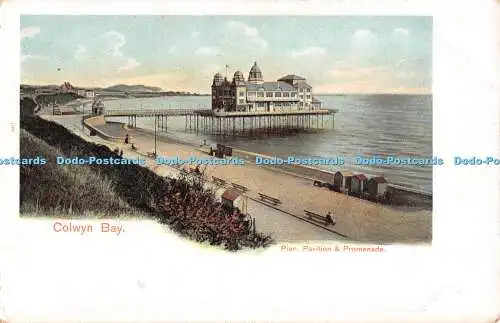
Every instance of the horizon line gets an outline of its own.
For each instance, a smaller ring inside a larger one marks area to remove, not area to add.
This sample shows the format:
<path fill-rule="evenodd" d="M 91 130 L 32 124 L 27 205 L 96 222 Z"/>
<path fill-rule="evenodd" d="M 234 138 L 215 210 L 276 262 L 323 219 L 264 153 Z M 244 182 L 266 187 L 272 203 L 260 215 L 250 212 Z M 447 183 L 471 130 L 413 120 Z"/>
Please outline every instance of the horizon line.
<path fill-rule="evenodd" d="M 313 95 L 425 95 L 429 96 L 434 94 L 432 92 L 424 93 L 402 92 L 323 92 L 319 93 L 319 92 Z M 105 89 L 116 85 L 135 86 L 156 87 L 162 89 L 161 91 L 150 93 L 167 92 L 181 92 L 197 94 L 204 95 L 211 95 L 210 91 L 206 93 L 200 92 L 195 92 L 183 90 L 177 90 L 169 89 L 171 90 L 166 90 L 157 86 L 138 84 L 129 85 L 127 84 L 116 84 L 109 86 L 78 86 L 74 85 L 70 82 L 73 86 L 77 88 L 88 89 Z M 59 86 L 61 85 L 51 83 L 49 84 L 36 84 L 20 83 L 20 86 Z"/>

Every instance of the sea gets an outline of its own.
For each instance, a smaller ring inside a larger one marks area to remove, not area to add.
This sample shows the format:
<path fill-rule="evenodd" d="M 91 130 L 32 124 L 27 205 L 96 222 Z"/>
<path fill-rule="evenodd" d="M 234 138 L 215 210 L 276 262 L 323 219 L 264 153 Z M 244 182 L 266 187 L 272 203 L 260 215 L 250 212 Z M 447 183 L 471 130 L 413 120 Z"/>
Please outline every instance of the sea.
<path fill-rule="evenodd" d="M 305 133 L 282 136 L 267 136 L 259 138 L 237 137 L 228 136 L 224 138 L 224 144 L 240 149 L 277 157 L 287 158 L 288 156 L 333 158 L 340 157 L 344 158 L 344 165 L 323 165 L 313 166 L 331 171 L 347 170 L 372 176 L 384 176 L 390 183 L 432 194 L 432 166 L 412 165 L 356 165 L 355 157 L 385 156 L 389 155 L 402 158 L 432 158 L 432 95 L 396 95 L 378 94 L 376 95 L 316 95 L 326 109 L 337 109 L 333 128 L 331 119 L 326 122 L 323 130 L 313 133 Z M 106 109 L 210 109 L 211 98 L 207 96 L 181 96 L 179 97 L 168 97 L 121 99 L 104 102 Z M 221 143 L 220 137 L 197 134 L 185 130 L 185 117 L 169 117 L 167 136 L 178 141 L 199 145 L 205 140 L 209 143 Z M 137 127 L 154 131 L 154 118 L 137 118 Z M 127 118 L 111 118 L 115 121 L 127 122 Z"/>

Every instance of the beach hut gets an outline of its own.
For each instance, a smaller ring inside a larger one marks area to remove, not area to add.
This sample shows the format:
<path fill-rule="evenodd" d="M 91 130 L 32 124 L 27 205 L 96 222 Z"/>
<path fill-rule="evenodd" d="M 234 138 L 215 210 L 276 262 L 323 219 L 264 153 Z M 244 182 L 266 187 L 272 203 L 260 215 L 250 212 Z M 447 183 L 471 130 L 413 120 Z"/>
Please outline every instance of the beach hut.
<path fill-rule="evenodd" d="M 240 197 L 241 193 L 241 191 L 234 189 L 228 189 L 223 193 L 221 197 L 221 201 L 224 206 L 232 208 L 235 207 L 235 203 L 238 198 Z"/>
<path fill-rule="evenodd" d="M 367 190 L 369 194 L 373 197 L 381 197 L 385 195 L 387 191 L 388 183 L 384 177 L 373 177 L 368 181 L 367 186 Z"/>
<path fill-rule="evenodd" d="M 337 171 L 334 175 L 334 189 L 337 190 L 341 191 L 345 191 L 349 189 L 351 183 L 351 179 L 354 175 L 352 172 L 348 171 Z"/>
<path fill-rule="evenodd" d="M 361 195 L 367 188 L 368 178 L 363 174 L 357 174 L 352 177 L 349 192 L 354 194 L 358 194 Z"/>

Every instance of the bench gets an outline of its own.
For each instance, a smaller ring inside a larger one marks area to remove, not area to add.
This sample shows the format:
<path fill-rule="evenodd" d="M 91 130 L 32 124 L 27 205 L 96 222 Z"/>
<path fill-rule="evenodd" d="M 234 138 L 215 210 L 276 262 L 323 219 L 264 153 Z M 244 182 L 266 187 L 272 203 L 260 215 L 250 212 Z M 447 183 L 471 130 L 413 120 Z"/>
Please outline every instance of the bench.
<path fill-rule="evenodd" d="M 322 187 L 323 185 L 324 184 L 320 181 L 314 180 L 313 185 L 314 186 Z"/>
<path fill-rule="evenodd" d="M 315 221 L 319 223 L 327 226 L 332 225 L 334 225 L 334 223 L 328 223 L 326 219 L 326 216 L 323 216 L 313 212 L 306 210 L 304 210 L 305 214 L 306 215 L 308 219 Z"/>
<path fill-rule="evenodd" d="M 191 169 L 182 168 L 179 170 L 181 174 L 191 177 L 201 177 L 202 175 L 201 173 Z"/>
<path fill-rule="evenodd" d="M 212 179 L 215 184 L 219 186 L 223 186 L 222 187 L 226 185 L 227 184 L 226 181 L 220 178 L 213 176 L 212 175 Z"/>
<path fill-rule="evenodd" d="M 248 188 L 238 184 L 234 183 L 231 182 L 231 184 L 233 187 L 234 188 L 238 190 L 243 192 L 244 193 L 248 191 Z"/>
<path fill-rule="evenodd" d="M 266 201 L 272 203 L 273 205 L 277 205 L 283 203 L 280 200 L 269 196 L 261 193 L 258 193 L 260 198 L 262 201 Z"/>
<path fill-rule="evenodd" d="M 185 166 L 181 169 L 181 173 L 182 172 L 188 175 L 200 176 L 202 175 L 198 167 L 186 166 Z"/>

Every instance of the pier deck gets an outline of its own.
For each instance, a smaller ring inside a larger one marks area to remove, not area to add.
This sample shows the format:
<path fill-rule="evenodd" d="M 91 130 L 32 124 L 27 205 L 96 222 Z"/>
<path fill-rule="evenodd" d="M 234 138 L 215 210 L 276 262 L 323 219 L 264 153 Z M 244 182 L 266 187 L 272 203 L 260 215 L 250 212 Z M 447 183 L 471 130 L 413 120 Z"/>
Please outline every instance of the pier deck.
<path fill-rule="evenodd" d="M 153 110 L 143 109 L 137 109 L 133 110 L 105 110 L 104 117 L 128 117 L 128 126 L 132 128 L 136 127 L 136 121 L 137 117 L 155 117 L 155 123 L 160 131 L 167 131 L 168 117 L 174 117 L 185 116 L 185 130 L 220 136 L 233 135 L 286 134 L 291 133 L 304 132 L 314 129 L 321 129 L 331 123 L 331 127 L 334 128 L 334 117 L 338 110 L 334 109 L 308 110 L 278 111 L 263 112 L 259 111 L 245 112 L 220 112 L 209 109 L 157 109 Z"/>
<path fill-rule="evenodd" d="M 197 110 L 189 109 L 145 109 L 123 110 L 116 110 L 106 109 L 103 116 L 112 117 L 144 117 L 167 116 L 179 116 L 194 115 Z M 204 111 L 203 109 L 198 111 Z"/>
<path fill-rule="evenodd" d="M 321 110 L 304 110 L 282 111 L 260 112 L 261 111 L 247 112 L 218 112 L 211 110 L 195 110 L 195 113 L 203 116 L 226 117 L 251 117 L 274 116 L 297 115 L 328 115 L 333 114 L 338 112 L 338 110 L 334 109 L 331 110 L 323 109 Z"/>

